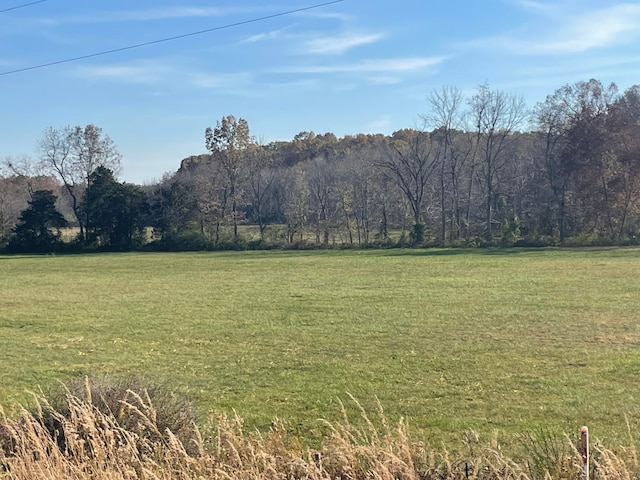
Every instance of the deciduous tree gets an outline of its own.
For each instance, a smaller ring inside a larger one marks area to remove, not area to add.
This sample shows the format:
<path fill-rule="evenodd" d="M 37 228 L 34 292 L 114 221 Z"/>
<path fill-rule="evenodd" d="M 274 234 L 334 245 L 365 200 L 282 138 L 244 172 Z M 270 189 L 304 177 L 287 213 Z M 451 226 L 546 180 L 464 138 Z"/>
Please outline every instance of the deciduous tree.
<path fill-rule="evenodd" d="M 424 202 L 427 185 L 438 164 L 440 158 L 436 155 L 434 142 L 432 137 L 428 132 L 421 130 L 406 129 L 395 132 L 389 140 L 388 154 L 377 163 L 382 172 L 395 183 L 402 192 L 411 210 L 413 218 L 413 232 L 412 236 L 414 244 L 421 244 L 424 239 L 424 223 L 423 212 Z"/>
<path fill-rule="evenodd" d="M 250 206 L 254 219 L 257 223 L 259 228 L 261 240 L 264 240 L 264 235 L 266 226 L 265 219 L 267 215 L 267 207 L 272 196 L 273 186 L 277 170 L 274 165 L 273 152 L 268 146 L 255 145 L 246 152 L 248 185 Z"/>
<path fill-rule="evenodd" d="M 485 194 L 485 221 L 486 235 L 487 239 L 492 239 L 493 209 L 495 200 L 496 181 L 498 173 L 509 160 L 509 156 L 505 154 L 512 138 L 511 134 L 522 125 L 528 114 L 526 104 L 523 97 L 496 90 L 491 90 L 487 84 L 480 85 L 475 94 L 470 100 L 471 113 L 476 127 L 476 136 L 478 147 L 478 155 L 482 166 Z"/>
<path fill-rule="evenodd" d="M 472 146 L 470 142 L 464 140 L 465 115 L 463 109 L 463 95 L 460 89 L 450 86 L 446 86 L 434 91 L 428 96 L 429 112 L 422 117 L 434 130 L 432 134 L 437 140 L 438 146 L 436 153 L 440 157 L 439 164 L 440 224 L 440 241 L 443 245 L 446 241 L 447 221 L 450 225 L 449 234 L 449 241 L 459 238 L 461 231 L 461 216 L 462 212 L 460 204 L 461 186 L 461 173 L 472 152 Z"/>
<path fill-rule="evenodd" d="M 610 109 L 618 94 L 617 86 L 613 84 L 605 86 L 598 80 L 592 79 L 587 82 L 581 82 L 563 87 L 565 93 L 564 108 L 569 114 L 569 124 L 565 132 L 566 142 L 562 151 L 562 161 L 570 171 L 574 185 L 575 194 L 579 202 L 582 216 L 583 228 L 597 235 L 606 230 L 612 238 L 615 230 L 612 214 L 612 181 L 615 174 L 615 157 L 610 150 L 609 136 L 607 122 Z"/>
<path fill-rule="evenodd" d="M 49 128 L 45 131 L 38 145 L 43 167 L 49 172 L 57 176 L 61 181 L 71 200 L 71 207 L 80 229 L 80 239 L 84 240 L 87 220 L 80 209 L 82 196 L 88 186 L 90 175 L 100 166 L 107 168 L 116 173 L 120 171 L 121 165 L 121 156 L 114 143 L 108 135 L 103 135 L 100 127 L 90 124 L 84 127 L 78 126 L 72 127 L 68 126 L 61 129 Z"/>
<path fill-rule="evenodd" d="M 611 105 L 608 115 L 607 124 L 610 168 L 612 169 L 609 182 L 610 192 L 610 205 L 608 210 L 611 214 L 610 224 L 612 238 L 621 243 L 629 224 L 629 219 L 637 216 L 640 211 L 640 86 L 634 86 L 629 89 Z M 630 237 L 637 236 L 639 224 L 630 230 Z"/>
<path fill-rule="evenodd" d="M 224 176 L 224 201 L 230 205 L 230 212 L 233 229 L 234 240 L 238 240 L 238 225 L 240 216 L 239 205 L 243 193 L 242 189 L 246 171 L 243 163 L 245 151 L 254 143 L 249 130 L 248 122 L 241 118 L 237 119 L 230 114 L 218 121 L 215 128 L 208 127 L 205 131 L 205 145 L 211 156 L 211 161 L 217 164 Z"/>

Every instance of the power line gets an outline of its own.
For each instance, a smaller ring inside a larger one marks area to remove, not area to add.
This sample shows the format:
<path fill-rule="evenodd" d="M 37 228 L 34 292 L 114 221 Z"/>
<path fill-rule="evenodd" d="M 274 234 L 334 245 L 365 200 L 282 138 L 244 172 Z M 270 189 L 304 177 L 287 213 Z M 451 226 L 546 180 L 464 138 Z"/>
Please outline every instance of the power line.
<path fill-rule="evenodd" d="M 37 0 L 39 1 L 34 1 L 29 3 L 23 4 L 1 10 L 0 9 L 0 13 L 4 13 L 10 11 L 26 7 L 36 4 L 42 3 L 47 1 L 49 0 Z"/>
<path fill-rule="evenodd" d="M 263 21 L 305 11 L 335 4 L 345 1 L 346 0 L 335 0 L 318 4 L 252 19 L 233 23 L 198 31 L 165 38 L 133 45 L 80 56 L 52 62 L 41 64 L 3 72 L 0 72 L 0 76 L 4 76 L 21 72 L 43 68 L 47 67 L 86 59 L 110 54 L 139 48 L 143 47 L 176 40 L 239 26 Z M 39 0 L 41 2 L 48 0 Z"/>

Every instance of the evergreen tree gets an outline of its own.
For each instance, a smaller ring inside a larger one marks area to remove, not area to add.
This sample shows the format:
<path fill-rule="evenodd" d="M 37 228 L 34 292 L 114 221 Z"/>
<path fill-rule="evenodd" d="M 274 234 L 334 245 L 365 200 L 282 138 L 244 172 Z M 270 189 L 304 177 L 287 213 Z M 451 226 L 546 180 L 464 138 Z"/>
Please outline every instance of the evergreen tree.
<path fill-rule="evenodd" d="M 60 234 L 59 229 L 67 226 L 67 221 L 56 209 L 55 205 L 57 198 L 50 190 L 37 190 L 33 194 L 27 208 L 21 213 L 18 223 L 14 229 L 14 235 L 8 246 L 9 251 L 18 252 L 46 253 L 55 251 L 61 243 L 59 238 Z"/>
<path fill-rule="evenodd" d="M 89 186 L 85 194 L 82 207 L 87 219 L 87 237 L 90 243 L 103 248 L 121 251 L 130 250 L 135 247 L 141 242 L 144 229 L 143 218 L 148 209 L 145 193 L 138 186 L 117 182 L 112 171 L 100 165 L 89 177 Z"/>

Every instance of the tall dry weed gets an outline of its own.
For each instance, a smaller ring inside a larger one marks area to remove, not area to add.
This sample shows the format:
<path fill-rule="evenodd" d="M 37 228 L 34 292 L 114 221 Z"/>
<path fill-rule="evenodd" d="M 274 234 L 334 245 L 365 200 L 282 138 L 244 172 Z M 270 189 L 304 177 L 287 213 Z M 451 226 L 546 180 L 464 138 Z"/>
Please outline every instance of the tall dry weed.
<path fill-rule="evenodd" d="M 240 416 L 218 415 L 202 428 L 192 425 L 190 435 L 177 435 L 169 429 L 162 431 L 157 421 L 157 412 L 149 395 L 131 391 L 118 407 L 118 412 L 105 412 L 96 406 L 95 397 L 88 386 L 82 397 L 68 393 L 64 412 L 54 411 L 44 398 L 39 397 L 35 414 L 24 409 L 15 417 L 2 416 L 0 427 L 0 479 L 25 480 L 56 479 L 152 479 L 157 480 L 212 479 L 401 480 L 484 480 L 553 478 L 562 480 L 579 478 L 580 457 L 575 449 L 568 455 L 570 468 L 532 472 L 526 462 L 519 463 L 506 457 L 495 438 L 484 445 L 473 432 L 465 432 L 466 452 L 453 455 L 443 447 L 437 449 L 412 439 L 407 425 L 403 418 L 391 425 L 379 403 L 373 417 L 354 398 L 350 398 L 359 413 L 358 419 L 351 419 L 345 406 L 341 406 L 342 417 L 339 421 L 325 422 L 327 432 L 317 449 L 306 448 L 300 439 L 290 434 L 286 423 L 275 419 L 268 432 L 247 431 Z M 593 480 L 636 479 L 639 473 L 636 451 L 632 446 L 615 451 L 597 445 L 594 449 Z"/>

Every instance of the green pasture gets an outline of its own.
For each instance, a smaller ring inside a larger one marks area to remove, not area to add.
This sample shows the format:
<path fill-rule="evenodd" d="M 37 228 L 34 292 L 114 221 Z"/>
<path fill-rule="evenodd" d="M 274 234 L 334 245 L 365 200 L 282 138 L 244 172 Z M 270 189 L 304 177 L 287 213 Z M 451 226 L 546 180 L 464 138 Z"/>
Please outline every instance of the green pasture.
<path fill-rule="evenodd" d="M 48 388 L 81 374 L 114 375 L 144 374 L 195 400 L 199 413 L 236 411 L 250 428 L 267 428 L 274 416 L 286 420 L 293 431 L 309 439 L 318 434 L 319 418 L 334 419 L 340 416 L 339 399 L 351 408 L 350 393 L 374 413 L 377 398 L 391 421 L 405 417 L 415 438 L 435 444 L 458 441 L 469 428 L 487 438 L 495 431 L 505 435 L 543 430 L 572 433 L 585 423 L 601 441 L 628 443 L 626 417 L 637 434 L 640 421 L 640 248 L 566 250 L 424 250 L 106 254 L 67 256 L 0 256 L 0 402 L 7 410 L 17 402 L 29 402 L 29 391 Z"/>

